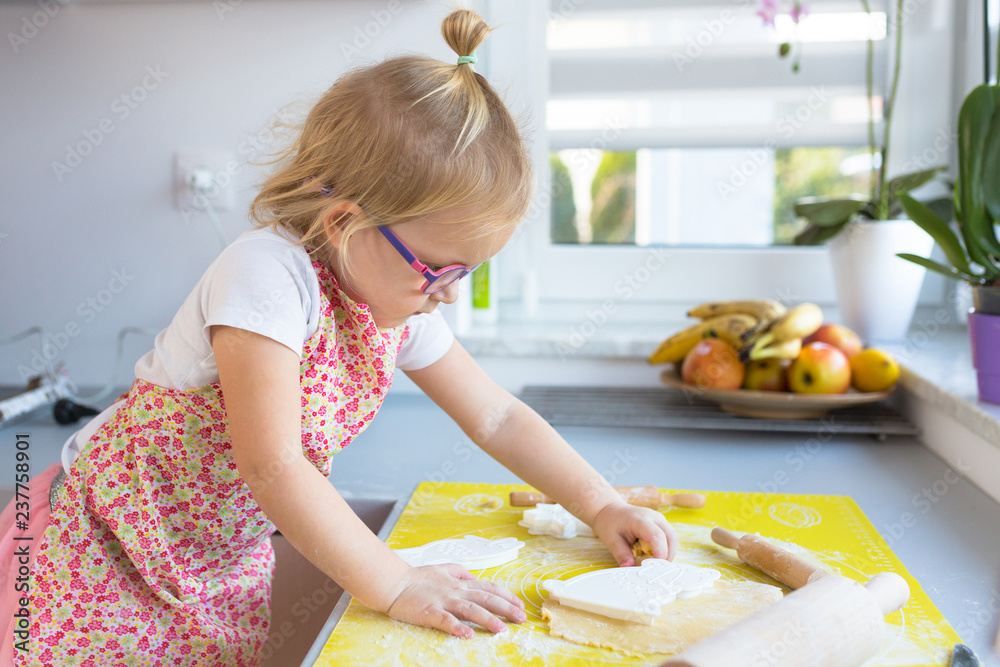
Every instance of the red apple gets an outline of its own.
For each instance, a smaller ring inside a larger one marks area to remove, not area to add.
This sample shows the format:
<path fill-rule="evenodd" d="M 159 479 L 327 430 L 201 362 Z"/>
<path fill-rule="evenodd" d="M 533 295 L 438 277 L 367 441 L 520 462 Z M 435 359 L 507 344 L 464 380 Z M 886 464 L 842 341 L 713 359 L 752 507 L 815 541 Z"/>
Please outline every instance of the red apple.
<path fill-rule="evenodd" d="M 798 393 L 825 394 L 840 394 L 846 392 L 851 383 L 851 370 L 848 358 L 838 347 L 821 342 L 813 342 L 804 346 L 788 370 L 788 382 L 792 391 Z"/>
<path fill-rule="evenodd" d="M 739 359 L 737 350 L 730 344 L 720 339 L 708 338 L 698 342 L 686 356 L 682 364 L 681 372 L 684 382 L 702 387 L 718 389 L 739 389 L 744 380 L 745 368 Z"/>
<path fill-rule="evenodd" d="M 785 360 L 771 358 L 751 361 L 746 366 L 746 372 L 743 384 L 743 389 L 766 391 L 788 391 L 786 372 L 789 363 Z"/>
<path fill-rule="evenodd" d="M 820 342 L 826 343 L 840 349 L 849 359 L 863 349 L 862 341 L 856 333 L 843 325 L 832 323 L 822 325 L 816 332 L 804 339 L 803 343 Z"/>

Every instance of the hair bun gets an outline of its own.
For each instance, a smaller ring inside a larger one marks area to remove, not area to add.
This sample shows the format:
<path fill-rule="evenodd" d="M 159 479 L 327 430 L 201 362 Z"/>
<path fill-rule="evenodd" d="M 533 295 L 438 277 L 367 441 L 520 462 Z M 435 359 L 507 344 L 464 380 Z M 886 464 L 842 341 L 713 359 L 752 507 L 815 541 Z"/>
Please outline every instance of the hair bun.
<path fill-rule="evenodd" d="M 470 10 L 456 10 L 447 16 L 442 23 L 441 32 L 447 44 L 458 56 L 467 56 L 472 54 L 484 40 L 491 30 L 484 20 L 475 12 Z"/>

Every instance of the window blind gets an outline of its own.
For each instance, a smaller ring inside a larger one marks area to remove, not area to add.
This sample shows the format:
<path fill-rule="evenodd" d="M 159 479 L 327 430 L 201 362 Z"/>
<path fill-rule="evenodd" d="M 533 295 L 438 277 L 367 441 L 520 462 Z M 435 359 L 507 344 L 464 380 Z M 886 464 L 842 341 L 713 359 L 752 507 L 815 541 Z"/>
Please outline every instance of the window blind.
<path fill-rule="evenodd" d="M 779 13 L 773 27 L 764 25 L 757 0 L 550 0 L 546 39 L 550 65 L 550 94 L 545 113 L 551 148 L 599 148 L 609 150 L 633 150 L 646 147 L 724 147 L 865 146 L 868 141 L 866 86 L 867 37 L 870 29 L 874 39 L 874 79 L 876 131 L 880 137 L 881 97 L 886 88 L 888 49 L 885 0 L 871 0 L 872 15 L 865 14 L 860 0 L 809 0 L 808 13 L 797 25 L 788 13 Z M 788 40 L 796 44 L 788 57 L 778 58 L 778 45 Z M 792 72 L 793 59 L 799 58 L 799 72 Z M 778 0 L 779 9 L 787 9 L 792 3 Z"/>

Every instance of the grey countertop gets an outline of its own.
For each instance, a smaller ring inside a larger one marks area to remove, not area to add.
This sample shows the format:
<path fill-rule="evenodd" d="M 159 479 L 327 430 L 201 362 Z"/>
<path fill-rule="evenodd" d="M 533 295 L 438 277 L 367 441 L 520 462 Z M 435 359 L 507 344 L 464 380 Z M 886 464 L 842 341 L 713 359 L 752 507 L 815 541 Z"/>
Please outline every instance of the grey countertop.
<path fill-rule="evenodd" d="M 557 427 L 560 433 L 597 469 L 618 485 L 653 484 L 663 488 L 846 495 L 854 499 L 946 618 L 987 665 L 1000 665 L 990 649 L 1000 620 L 1000 506 L 972 484 L 950 473 L 948 466 L 913 438 L 891 437 L 883 443 L 867 436 L 834 435 L 821 445 L 808 434 L 711 432 L 702 430 L 618 428 Z M 335 458 L 330 480 L 346 498 L 407 498 L 422 481 L 514 483 L 521 481 L 474 446 L 458 427 L 425 396 L 391 393 L 371 426 Z M 13 449 L 15 433 L 30 434 L 33 475 L 58 460 L 61 444 L 78 426 L 58 426 L 47 409 L 19 424 L 0 430 L 1 490 L 13 486 Z M 904 515 L 911 515 L 910 527 L 902 528 Z"/>

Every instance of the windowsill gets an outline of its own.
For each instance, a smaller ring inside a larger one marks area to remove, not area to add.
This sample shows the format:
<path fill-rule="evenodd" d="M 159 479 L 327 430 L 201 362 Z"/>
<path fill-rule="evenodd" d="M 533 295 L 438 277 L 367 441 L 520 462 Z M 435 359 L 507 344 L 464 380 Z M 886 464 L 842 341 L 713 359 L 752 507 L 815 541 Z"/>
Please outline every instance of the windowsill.
<path fill-rule="evenodd" d="M 1000 449 L 1000 405 L 979 401 L 976 373 L 972 364 L 969 334 L 967 328 L 941 328 L 933 338 L 911 331 L 905 344 L 882 346 L 895 356 L 902 366 L 900 384 L 907 392 L 942 411 L 996 447 Z"/>
<path fill-rule="evenodd" d="M 1000 406 L 978 400 L 975 370 L 972 365 L 968 331 L 965 327 L 940 328 L 932 337 L 917 328 L 911 329 L 903 343 L 878 345 L 894 356 L 902 367 L 900 387 L 942 411 L 1000 450 Z M 473 357 L 629 360 L 644 360 L 667 335 L 663 332 L 674 332 L 691 323 L 625 325 L 607 323 L 586 337 L 587 330 L 574 329 L 564 324 L 503 322 L 493 326 L 474 325 L 456 336 Z"/>
<path fill-rule="evenodd" d="M 472 356 L 563 359 L 569 357 L 584 359 L 645 359 L 665 337 L 663 331 L 679 330 L 688 324 L 679 324 L 672 328 L 661 324 L 606 325 L 587 337 L 588 329 L 582 327 L 572 328 L 567 324 L 549 323 L 502 322 L 496 325 L 474 325 L 455 336 Z"/>

